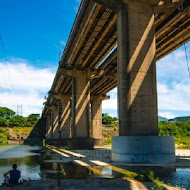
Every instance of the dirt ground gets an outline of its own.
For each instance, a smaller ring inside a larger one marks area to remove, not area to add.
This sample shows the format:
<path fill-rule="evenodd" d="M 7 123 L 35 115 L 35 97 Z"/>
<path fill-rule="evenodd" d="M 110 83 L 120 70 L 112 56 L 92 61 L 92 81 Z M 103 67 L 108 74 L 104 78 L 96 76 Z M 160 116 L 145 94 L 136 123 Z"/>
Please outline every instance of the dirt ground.
<path fill-rule="evenodd" d="M 115 179 L 95 178 L 89 178 L 85 180 L 68 179 L 66 180 L 55 180 L 51 179 L 47 180 L 32 181 L 26 182 L 23 184 L 11 187 L 0 186 L 0 190 L 52 190 L 74 190 L 78 189 L 83 190 L 108 190 L 106 189 L 113 190 L 145 190 L 154 189 L 156 190 L 155 184 L 146 182 L 147 183 L 142 183 L 132 180 Z M 179 190 L 183 188 L 172 187 L 165 185 L 164 189 L 169 190 Z"/>

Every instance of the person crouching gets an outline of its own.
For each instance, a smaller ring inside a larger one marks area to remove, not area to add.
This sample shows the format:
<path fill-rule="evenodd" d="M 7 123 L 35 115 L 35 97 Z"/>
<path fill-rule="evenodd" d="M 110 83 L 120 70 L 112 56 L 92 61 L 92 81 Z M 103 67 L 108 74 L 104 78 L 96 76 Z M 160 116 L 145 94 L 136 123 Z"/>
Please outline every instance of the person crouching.
<path fill-rule="evenodd" d="M 17 171 L 17 164 L 13 164 L 12 166 L 12 170 L 7 171 L 9 172 L 4 173 L 4 184 L 2 185 L 8 184 L 13 185 L 18 184 L 19 178 L 21 177 L 21 173 L 18 169 Z"/>

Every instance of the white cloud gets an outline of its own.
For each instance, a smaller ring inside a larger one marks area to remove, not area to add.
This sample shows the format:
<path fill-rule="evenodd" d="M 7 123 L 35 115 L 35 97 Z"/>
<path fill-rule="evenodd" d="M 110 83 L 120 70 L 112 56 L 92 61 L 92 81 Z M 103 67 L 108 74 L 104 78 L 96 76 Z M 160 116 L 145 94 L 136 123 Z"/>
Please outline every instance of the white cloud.
<path fill-rule="evenodd" d="M 158 108 L 163 110 L 175 110 L 186 111 L 190 111 L 190 80 L 188 71 L 187 66 L 187 62 L 183 46 L 161 60 L 157 63 L 157 79 L 158 83 L 157 87 L 158 91 Z M 189 43 L 185 46 L 189 49 Z"/>
<path fill-rule="evenodd" d="M 27 61 L 15 61 L 9 62 L 7 67 L 4 63 L 0 62 L 0 67 L 3 72 L 3 78 L 5 79 L 0 81 L 0 107 L 7 107 L 16 111 L 18 105 L 22 105 L 23 109 L 23 115 L 26 116 L 31 113 L 41 113 L 43 107 L 44 97 L 47 93 L 51 87 L 52 83 L 55 73 L 55 68 L 51 69 L 42 69 L 31 66 Z M 2 79 L 2 74 L 1 77 Z"/>
<path fill-rule="evenodd" d="M 168 84 L 158 84 L 158 108 L 161 109 L 170 110 L 174 110 L 189 111 L 190 109 L 190 84 L 177 83 L 173 83 L 173 84 L 169 86 Z"/>
<path fill-rule="evenodd" d="M 159 61 L 157 63 L 157 75 L 158 81 L 162 80 L 162 82 L 167 81 L 167 82 L 172 81 L 189 81 L 189 75 L 188 71 L 187 64 L 186 56 L 184 51 L 184 47 L 182 45 L 182 47 L 173 52 Z M 190 45 L 190 43 L 185 46 L 189 47 Z M 188 47 L 189 51 L 190 51 L 190 50 Z"/>
<path fill-rule="evenodd" d="M 103 110 L 104 113 L 104 110 L 109 110 L 107 109 L 113 110 L 117 110 L 117 88 L 116 88 L 112 90 L 106 95 L 109 95 L 110 97 L 110 99 L 106 100 L 104 100 L 102 104 Z"/>
<path fill-rule="evenodd" d="M 170 112 L 159 112 L 159 116 L 167 118 L 167 119 L 171 119 L 176 117 L 176 115 Z"/>

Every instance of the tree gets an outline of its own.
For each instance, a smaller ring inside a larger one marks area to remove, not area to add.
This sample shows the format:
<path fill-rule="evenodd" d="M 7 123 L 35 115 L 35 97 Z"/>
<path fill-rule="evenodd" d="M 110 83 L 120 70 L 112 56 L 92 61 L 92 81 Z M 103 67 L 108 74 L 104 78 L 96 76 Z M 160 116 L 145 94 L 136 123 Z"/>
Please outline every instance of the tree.
<path fill-rule="evenodd" d="M 9 126 L 20 126 L 20 127 L 28 125 L 27 124 L 27 118 L 26 118 L 22 116 L 16 115 L 17 116 L 13 116 L 10 120 Z"/>
<path fill-rule="evenodd" d="M 38 121 L 40 118 L 40 114 L 30 114 L 28 117 L 27 122 L 29 126 L 35 126 Z"/>
<path fill-rule="evenodd" d="M 1 117 L 0 120 L 0 126 L 5 127 L 9 125 L 9 120 L 5 118 Z"/>
<path fill-rule="evenodd" d="M 102 118 L 102 123 L 105 124 L 110 124 L 115 121 L 117 121 L 117 118 L 116 117 L 112 118 L 111 116 L 106 116 Z"/>
<path fill-rule="evenodd" d="M 9 119 L 15 115 L 15 112 L 12 110 L 8 108 L 4 107 L 0 107 L 0 117 L 2 117 L 8 119 Z"/>

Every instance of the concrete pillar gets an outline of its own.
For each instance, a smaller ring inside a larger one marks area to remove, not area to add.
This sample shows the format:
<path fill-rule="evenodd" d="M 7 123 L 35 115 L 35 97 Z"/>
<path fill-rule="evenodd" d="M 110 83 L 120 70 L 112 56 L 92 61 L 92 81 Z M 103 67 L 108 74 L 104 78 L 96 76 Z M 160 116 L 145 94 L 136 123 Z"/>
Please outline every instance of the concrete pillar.
<path fill-rule="evenodd" d="M 60 94 L 53 94 L 53 97 L 58 100 L 57 106 L 53 106 L 52 109 L 54 114 L 53 123 L 53 136 L 54 140 L 53 144 L 57 146 L 60 146 L 67 145 L 68 138 L 70 138 L 70 119 L 71 121 L 70 112 L 70 102 L 71 96 L 69 95 L 63 95 L 59 93 Z"/>
<path fill-rule="evenodd" d="M 89 113 L 90 93 L 90 82 L 88 76 L 88 72 L 86 71 L 81 71 L 75 70 L 74 74 L 74 78 L 73 83 L 76 83 L 74 84 L 73 85 L 72 102 L 72 108 L 74 112 L 72 112 L 72 117 L 74 122 L 72 128 L 72 137 L 89 137 Z"/>
<path fill-rule="evenodd" d="M 108 99 L 110 97 L 108 96 L 98 95 L 100 96 L 91 95 L 91 137 L 94 138 L 95 142 L 95 145 L 104 145 L 104 140 L 102 134 L 102 100 Z"/>
<path fill-rule="evenodd" d="M 158 138 L 158 125 L 157 102 L 156 75 L 156 60 L 155 58 L 156 52 L 154 18 L 153 10 L 151 6 L 151 2 L 147 0 L 130 0 L 123 3 L 119 4 L 117 10 L 117 26 L 118 54 L 117 58 L 118 86 L 119 130 L 119 137 L 112 138 L 112 161 L 125 162 L 149 162 L 153 163 L 157 160 L 165 162 L 170 162 L 175 161 L 175 153 L 174 142 L 172 138 Z M 168 141 L 167 145 L 163 145 Z M 158 151 L 162 149 L 164 151 Z"/>
<path fill-rule="evenodd" d="M 46 116 L 46 138 L 50 139 L 52 135 L 51 132 L 51 116 L 52 115 L 48 114 Z"/>
<path fill-rule="evenodd" d="M 53 121 L 53 127 L 52 125 L 53 129 L 53 139 L 57 139 L 59 136 L 59 120 L 58 109 L 58 105 L 53 105 L 52 107 L 53 115 L 53 119 L 52 117 Z"/>
<path fill-rule="evenodd" d="M 73 70 L 72 81 L 72 106 L 71 110 L 72 110 L 71 114 L 72 120 L 72 137 L 69 141 L 69 145 L 67 145 L 71 148 L 79 148 L 77 149 L 83 148 L 92 149 L 93 147 L 93 141 L 89 136 L 89 113 L 90 93 L 90 73 L 88 70 L 84 71 L 77 70 Z"/>
<path fill-rule="evenodd" d="M 134 2 L 135 1 L 124 4 L 118 5 L 117 18 L 118 62 L 118 88 L 119 110 L 119 136 L 134 135 L 134 136 L 147 135 L 158 135 L 157 103 L 156 76 L 156 61 L 155 56 L 156 50 L 155 39 L 154 16 L 152 8 L 148 4 L 142 3 L 140 1 Z"/>
<path fill-rule="evenodd" d="M 50 121 L 50 126 L 51 130 L 50 131 L 51 135 L 51 139 L 53 139 L 54 138 L 53 129 L 54 116 L 54 112 L 51 106 L 51 110 Z"/>
<path fill-rule="evenodd" d="M 61 99 L 62 107 L 62 112 L 60 120 L 60 127 L 59 131 L 60 129 L 59 135 L 60 133 L 60 138 L 70 138 L 71 129 L 70 128 L 71 112 L 71 108 L 69 107 L 71 107 L 70 103 L 71 105 L 71 96 L 69 95 L 63 95 Z"/>

